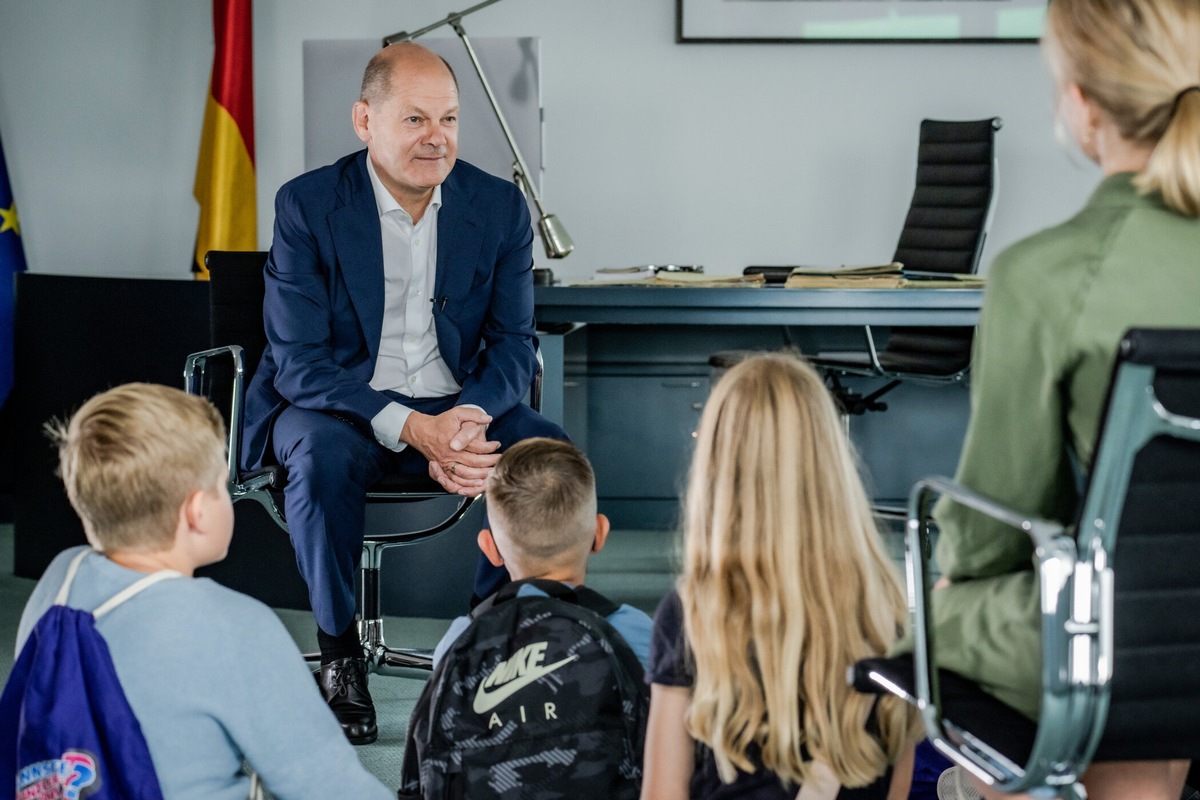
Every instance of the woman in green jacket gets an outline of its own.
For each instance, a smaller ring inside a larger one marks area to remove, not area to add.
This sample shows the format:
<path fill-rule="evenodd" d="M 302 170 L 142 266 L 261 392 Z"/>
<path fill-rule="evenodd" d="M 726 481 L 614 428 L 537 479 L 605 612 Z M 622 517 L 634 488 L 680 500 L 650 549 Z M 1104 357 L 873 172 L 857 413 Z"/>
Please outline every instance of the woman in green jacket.
<path fill-rule="evenodd" d="M 1086 206 L 1073 218 L 1007 248 L 992 264 L 976 339 L 971 392 L 972 415 L 957 474 L 959 482 L 1028 514 L 1070 523 L 1076 513 L 1080 472 L 1090 464 L 1116 349 L 1124 331 L 1133 326 L 1200 327 L 1200 49 L 1200 4 L 1195 0 L 1051 0 L 1042 47 L 1056 82 L 1059 126 L 1105 175 Z M 935 556 L 945 578 L 934 599 L 939 665 L 975 678 L 991 693 L 1029 716 L 1037 717 L 1040 692 L 1038 592 L 1027 535 L 944 500 L 935 511 L 941 534 Z M 1090 797 L 1178 798 L 1187 762 L 1094 765 L 1085 778 Z M 1131 780 L 1137 793 L 1119 784 Z"/>

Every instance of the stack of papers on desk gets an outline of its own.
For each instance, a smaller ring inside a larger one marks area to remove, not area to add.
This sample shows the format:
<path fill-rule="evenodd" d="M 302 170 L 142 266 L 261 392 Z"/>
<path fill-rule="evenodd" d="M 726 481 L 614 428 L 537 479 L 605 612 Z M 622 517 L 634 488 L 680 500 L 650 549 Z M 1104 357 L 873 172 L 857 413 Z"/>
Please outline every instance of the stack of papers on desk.
<path fill-rule="evenodd" d="M 591 282 L 600 283 L 618 283 L 639 282 L 654 278 L 656 274 L 656 267 L 651 265 L 622 268 L 601 268 L 596 271 Z"/>
<path fill-rule="evenodd" d="M 633 267 L 633 271 L 618 272 L 609 270 L 602 278 L 598 273 L 595 279 L 577 284 L 579 286 L 615 286 L 698 287 L 755 287 L 764 285 L 765 281 L 762 275 L 745 275 L 718 276 L 695 272 L 670 272 L 660 271 L 646 275 Z"/>
<path fill-rule="evenodd" d="M 871 288 L 875 289 L 906 288 L 981 288 L 984 284 L 984 278 L 978 275 L 905 271 L 900 261 L 884 265 L 839 268 L 799 267 L 794 269 L 784 285 L 788 288 Z"/>

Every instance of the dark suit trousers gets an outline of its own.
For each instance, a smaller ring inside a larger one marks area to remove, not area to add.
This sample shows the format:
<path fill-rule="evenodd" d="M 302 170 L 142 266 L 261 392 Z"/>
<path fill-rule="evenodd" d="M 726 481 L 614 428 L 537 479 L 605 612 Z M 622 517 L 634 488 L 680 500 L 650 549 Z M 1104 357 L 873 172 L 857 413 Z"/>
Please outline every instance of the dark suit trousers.
<path fill-rule="evenodd" d="M 355 581 L 362 555 L 366 490 L 385 474 L 401 472 L 427 473 L 428 462 L 413 446 L 396 453 L 379 445 L 370 431 L 323 412 L 302 409 L 292 406 L 281 411 L 273 426 L 272 440 L 275 456 L 288 472 L 284 506 L 299 567 L 305 580 L 318 627 L 334 636 L 346 630 L 356 615 Z M 518 405 L 489 424 L 488 439 L 500 442 L 503 450 L 523 439 L 541 436 L 567 440 L 566 432 L 525 405 Z M 481 553 L 476 573 L 475 594 L 483 598 L 508 579 L 506 570 L 491 565 Z M 454 406 L 458 396 L 422 399 L 400 398 L 405 405 L 426 414 L 438 414 Z M 463 598 L 465 612 L 468 598 Z"/>

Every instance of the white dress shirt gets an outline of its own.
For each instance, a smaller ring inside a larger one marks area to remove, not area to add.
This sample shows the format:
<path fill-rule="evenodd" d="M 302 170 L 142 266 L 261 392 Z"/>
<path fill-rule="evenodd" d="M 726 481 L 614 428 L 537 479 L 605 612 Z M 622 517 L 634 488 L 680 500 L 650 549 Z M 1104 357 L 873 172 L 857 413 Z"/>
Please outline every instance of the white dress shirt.
<path fill-rule="evenodd" d="M 425 212 L 416 224 L 381 182 L 368 156 L 366 163 L 380 217 L 384 278 L 384 312 L 375 370 L 370 385 L 377 390 L 390 390 L 415 398 L 441 397 L 462 391 L 439 352 L 433 314 L 434 288 L 437 258 L 437 220 L 441 202 L 441 187 L 437 186 Z M 370 420 L 375 437 L 383 446 L 398 452 L 408 446 L 399 439 L 412 409 L 393 401 Z"/>

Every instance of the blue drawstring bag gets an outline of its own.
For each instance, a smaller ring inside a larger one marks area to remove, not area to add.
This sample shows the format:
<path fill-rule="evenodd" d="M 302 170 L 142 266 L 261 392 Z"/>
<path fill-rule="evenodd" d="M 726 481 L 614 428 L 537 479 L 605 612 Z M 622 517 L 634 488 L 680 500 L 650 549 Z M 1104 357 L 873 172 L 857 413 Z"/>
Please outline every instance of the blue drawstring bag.
<path fill-rule="evenodd" d="M 11 672 L 0 701 L 0 800 L 162 800 L 162 794 L 144 736 L 119 682 L 106 642 L 95 628 L 95 620 L 157 581 L 179 575 L 173 571 L 158 572 L 139 580 L 91 612 L 67 607 L 64 602 L 81 559 L 95 551 L 83 551 L 72 561 L 55 603 L 36 623 Z"/>

